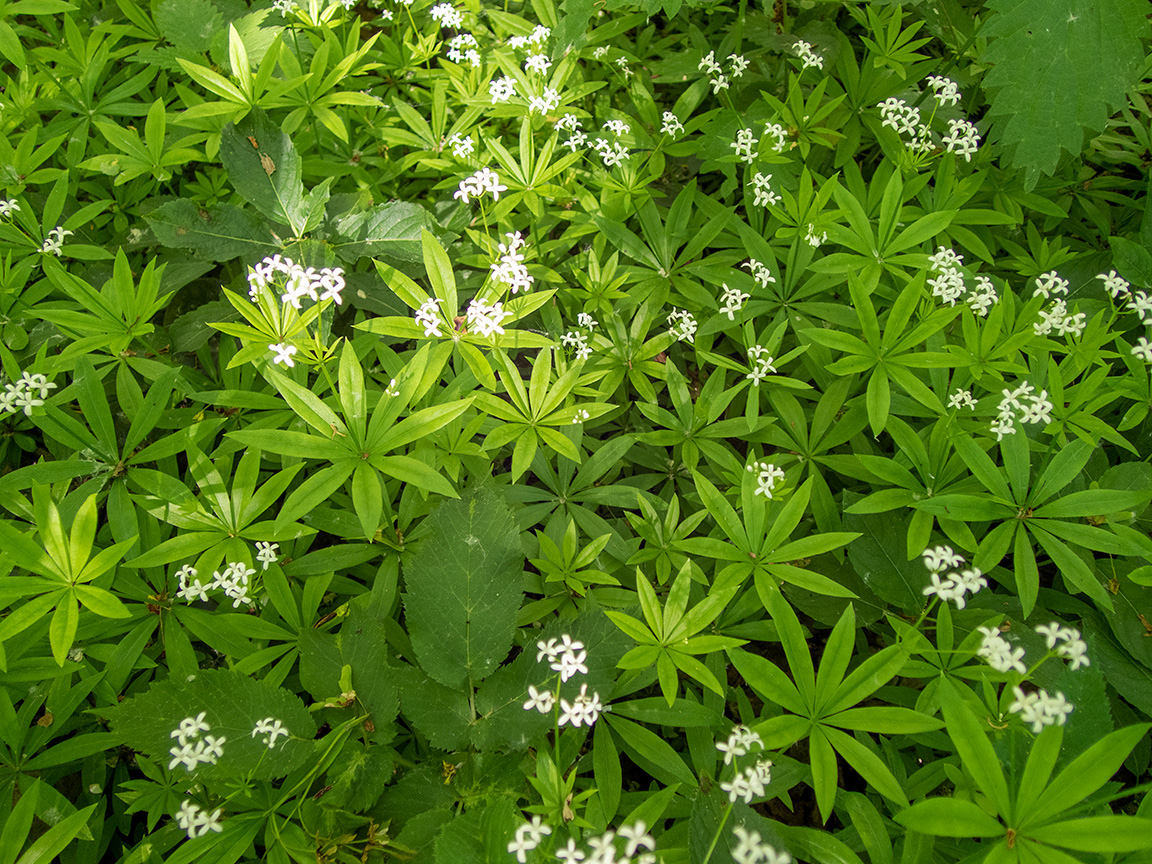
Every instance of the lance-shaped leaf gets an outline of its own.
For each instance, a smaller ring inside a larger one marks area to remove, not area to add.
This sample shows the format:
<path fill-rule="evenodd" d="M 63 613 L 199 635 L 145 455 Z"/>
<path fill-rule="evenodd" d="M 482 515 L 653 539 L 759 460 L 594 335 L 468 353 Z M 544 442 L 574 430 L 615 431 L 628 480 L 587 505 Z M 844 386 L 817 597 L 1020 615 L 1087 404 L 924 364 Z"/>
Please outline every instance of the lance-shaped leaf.
<path fill-rule="evenodd" d="M 405 612 L 415 654 L 423 670 L 433 679 L 453 689 L 483 679 L 505 659 L 511 646 L 517 612 L 524 596 L 520 587 L 523 561 L 515 520 L 504 503 L 494 492 L 479 490 L 457 501 L 444 502 L 428 519 L 429 535 L 403 567 L 408 590 L 405 600 Z"/>

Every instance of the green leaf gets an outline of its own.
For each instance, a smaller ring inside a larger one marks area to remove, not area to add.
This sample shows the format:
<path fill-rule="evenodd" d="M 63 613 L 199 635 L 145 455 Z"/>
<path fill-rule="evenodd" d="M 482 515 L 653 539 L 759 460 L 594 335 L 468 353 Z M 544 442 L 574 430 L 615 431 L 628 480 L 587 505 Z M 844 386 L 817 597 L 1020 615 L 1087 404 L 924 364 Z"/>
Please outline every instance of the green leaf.
<path fill-rule="evenodd" d="M 347 262 L 354 263 L 361 257 L 384 256 L 402 261 L 417 262 L 421 260 L 421 231 L 434 225 L 431 215 L 417 204 L 401 201 L 394 201 L 378 205 L 361 212 L 343 216 L 334 225 L 341 238 L 332 246 L 337 255 Z"/>
<path fill-rule="evenodd" d="M 86 829 L 86 824 L 98 805 L 93 804 L 66 817 L 54 825 L 33 843 L 20 858 L 17 864 L 49 864 Z"/>
<path fill-rule="evenodd" d="M 188 249 L 200 256 L 212 261 L 226 261 L 240 257 L 253 262 L 281 250 L 271 231 L 249 212 L 233 205 L 220 203 L 201 209 L 192 201 L 181 199 L 166 202 L 149 213 L 144 214 L 144 218 L 160 243 L 170 248 Z"/>
<path fill-rule="evenodd" d="M 639 764 L 663 782 L 667 784 L 678 782 L 690 787 L 697 786 L 696 777 L 673 747 L 657 734 L 642 726 L 612 714 L 606 714 L 601 717 L 601 721 L 607 719 L 612 731 L 620 736 L 630 753 L 641 760 Z"/>
<path fill-rule="evenodd" d="M 1152 820 L 1124 815 L 1105 815 L 1085 818 L 1052 824 L 1029 831 L 1029 837 L 1042 842 L 1079 851 L 1100 852 L 1128 852 L 1152 848 Z"/>
<path fill-rule="evenodd" d="M 980 32 L 988 41 L 980 62 L 991 67 L 981 84 L 992 96 L 989 115 L 993 121 L 992 138 L 1016 170 L 1023 169 L 1026 190 L 1035 187 L 1041 173 L 1052 175 L 1062 154 L 1079 155 L 1086 137 L 1102 131 L 1110 113 L 1125 103 L 1127 91 L 1139 82 L 1147 33 L 1146 4 L 1137 0 L 988 0 L 991 14 Z M 1036 94 L 1060 94 L 1060 98 L 1040 99 Z"/>
<path fill-rule="evenodd" d="M 844 527 L 863 535 L 847 546 L 848 559 L 867 586 L 881 598 L 907 612 L 919 610 L 924 602 L 923 588 L 927 583 L 926 572 L 919 557 L 909 562 L 903 553 L 905 545 L 906 526 L 899 520 L 880 515 L 849 515 L 844 518 Z"/>
<path fill-rule="evenodd" d="M 216 764 L 200 762 L 195 770 L 199 776 L 240 778 L 251 772 L 252 778 L 265 780 L 286 775 L 312 758 L 315 724 L 303 703 L 291 692 L 233 671 L 219 670 L 201 670 L 190 680 L 167 679 L 153 683 L 146 692 L 105 709 L 114 730 L 126 744 L 166 764 L 174 741 L 170 734 L 184 718 L 206 713 L 204 720 L 211 728 L 202 735 L 224 736 L 223 755 Z M 258 721 L 270 716 L 280 720 L 289 733 L 288 737 L 277 736 L 273 750 L 251 734 Z"/>
<path fill-rule="evenodd" d="M 948 733 L 956 747 L 966 770 L 973 776 L 977 786 L 989 799 L 998 812 L 1006 817 L 1011 813 L 1007 784 L 997 756 L 980 723 L 948 679 L 942 677 L 939 684 L 939 691 Z"/>
<path fill-rule="evenodd" d="M 220 133 L 220 157 L 237 192 L 263 214 L 277 223 L 288 226 L 296 238 L 304 233 L 308 215 L 304 188 L 301 178 L 301 160 L 288 134 L 281 131 L 261 110 L 252 111 L 240 124 L 228 123 Z M 251 143 L 250 138 L 256 141 L 257 148 Z"/>
<path fill-rule="evenodd" d="M 1006 829 L 1001 823 L 972 802 L 954 798 L 937 797 L 918 803 L 894 816 L 894 820 L 908 829 L 925 834 L 950 837 L 995 837 L 1004 835 Z"/>
<path fill-rule="evenodd" d="M 405 610 L 415 655 L 427 675 L 453 689 L 480 681 L 504 661 L 511 647 L 517 612 L 522 601 L 521 577 L 524 559 L 514 518 L 502 499 L 493 492 L 478 489 L 461 499 L 443 503 L 425 522 L 429 533 L 405 565 L 406 585 Z"/>

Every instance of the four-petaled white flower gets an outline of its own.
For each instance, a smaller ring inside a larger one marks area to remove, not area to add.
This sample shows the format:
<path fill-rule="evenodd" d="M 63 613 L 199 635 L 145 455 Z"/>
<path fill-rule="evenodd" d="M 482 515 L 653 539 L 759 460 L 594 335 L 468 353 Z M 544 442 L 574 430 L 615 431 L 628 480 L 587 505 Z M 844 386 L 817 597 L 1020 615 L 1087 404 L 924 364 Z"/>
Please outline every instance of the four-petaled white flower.
<path fill-rule="evenodd" d="M 264 736 L 261 740 L 269 749 L 273 749 L 277 736 L 289 737 L 289 731 L 283 727 L 283 722 L 273 717 L 269 716 L 258 721 L 252 730 L 250 737 Z"/>
<path fill-rule="evenodd" d="M 299 352 L 295 345 L 281 343 L 269 344 L 269 349 L 277 354 L 273 359 L 273 364 L 278 364 L 282 363 L 290 368 L 294 367 L 295 363 L 291 357 Z"/>
<path fill-rule="evenodd" d="M 546 689 L 537 691 L 536 687 L 530 685 L 528 694 L 530 698 L 523 705 L 524 710 L 530 710 L 535 709 L 540 713 L 546 713 L 551 710 L 555 702 L 555 694 L 551 691 Z"/>
<path fill-rule="evenodd" d="M 279 544 L 266 541 L 259 541 L 255 544 L 257 549 L 257 560 L 263 564 L 262 570 L 267 570 L 269 566 L 277 561 Z"/>

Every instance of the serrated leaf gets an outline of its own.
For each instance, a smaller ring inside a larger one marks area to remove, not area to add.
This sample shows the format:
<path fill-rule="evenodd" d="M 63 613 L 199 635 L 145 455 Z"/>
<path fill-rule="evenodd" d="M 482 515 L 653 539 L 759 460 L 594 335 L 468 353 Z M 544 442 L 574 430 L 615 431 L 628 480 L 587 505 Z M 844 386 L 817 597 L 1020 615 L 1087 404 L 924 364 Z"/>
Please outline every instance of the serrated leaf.
<path fill-rule="evenodd" d="M 217 204 L 203 210 L 190 200 L 177 200 L 166 203 L 144 217 L 160 243 L 167 247 L 188 249 L 205 258 L 215 261 L 225 261 L 240 257 L 253 261 L 280 249 L 270 230 L 249 212 L 229 204 Z"/>
<path fill-rule="evenodd" d="M 501 498 L 488 490 L 478 490 L 459 500 L 444 502 L 427 520 L 429 534 L 415 554 L 405 562 L 404 571 L 408 592 L 405 598 L 406 617 L 416 657 L 427 675 L 447 686 L 457 688 L 484 678 L 504 660 L 511 646 L 517 612 L 524 596 L 520 585 L 524 559 L 514 518 Z"/>
<path fill-rule="evenodd" d="M 177 743 L 171 735 L 183 719 L 205 713 L 204 721 L 211 727 L 200 735 L 224 736 L 223 753 L 216 764 L 200 763 L 193 774 L 206 777 L 239 777 L 251 773 L 253 779 L 270 779 L 283 776 L 306 763 L 313 754 L 312 742 L 316 727 L 304 704 L 289 691 L 230 670 L 202 670 L 189 680 L 179 681 L 170 678 L 152 684 L 147 691 L 105 710 L 113 728 L 130 747 L 166 764 L 170 760 L 169 749 Z M 251 734 L 258 721 L 271 716 L 281 721 L 290 734 L 277 737 L 272 750 Z"/>
<path fill-rule="evenodd" d="M 260 111 L 254 111 L 239 124 L 228 123 L 221 132 L 220 157 L 237 192 L 271 220 L 290 227 L 295 237 L 304 233 L 309 207 L 301 177 L 301 159 L 288 134 L 283 132 Z"/>
<path fill-rule="evenodd" d="M 416 262 L 421 260 L 421 228 L 433 226 L 430 214 L 423 208 L 410 202 L 392 201 L 355 214 L 347 215 L 337 221 L 336 228 L 342 239 L 333 245 L 337 255 L 346 262 L 353 263 L 363 256 L 383 256 L 404 261 Z"/>
<path fill-rule="evenodd" d="M 154 20 L 161 33 L 183 54 L 189 58 L 207 51 L 217 30 L 222 27 L 223 19 L 214 5 L 208 0 L 164 0 L 155 9 Z"/>
<path fill-rule="evenodd" d="M 993 120 L 993 138 L 999 146 L 1012 149 L 1009 155 L 1013 167 L 1025 169 L 1025 187 L 1034 188 L 1040 174 L 1052 175 L 1063 151 L 1077 156 L 1082 150 L 1086 132 L 1094 134 L 1103 130 L 1110 111 L 1126 103 L 1126 91 L 1139 83 L 1148 29 L 1147 4 L 1138 0 L 989 0 L 987 7 L 994 11 L 980 33 L 990 41 L 980 61 L 993 65 L 982 85 L 993 94 L 989 113 Z M 1037 98 L 1035 94 L 1059 94 L 1058 98 Z"/>

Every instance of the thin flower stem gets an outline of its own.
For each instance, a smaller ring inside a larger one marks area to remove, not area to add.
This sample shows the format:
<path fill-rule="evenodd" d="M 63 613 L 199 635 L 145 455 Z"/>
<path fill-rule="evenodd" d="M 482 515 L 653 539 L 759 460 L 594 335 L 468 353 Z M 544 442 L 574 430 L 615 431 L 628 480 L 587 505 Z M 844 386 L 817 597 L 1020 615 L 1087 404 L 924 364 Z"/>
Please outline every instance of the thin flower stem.
<path fill-rule="evenodd" d="M 726 808 L 724 813 L 717 828 L 707 852 L 701 864 L 708 864 L 718 843 L 720 835 L 733 808 L 733 802 L 730 801 Z"/>

